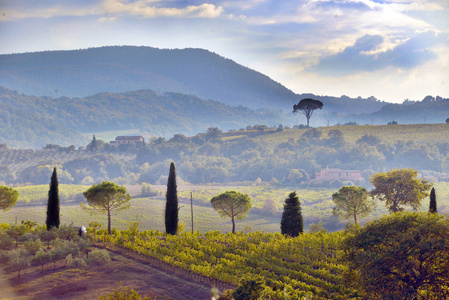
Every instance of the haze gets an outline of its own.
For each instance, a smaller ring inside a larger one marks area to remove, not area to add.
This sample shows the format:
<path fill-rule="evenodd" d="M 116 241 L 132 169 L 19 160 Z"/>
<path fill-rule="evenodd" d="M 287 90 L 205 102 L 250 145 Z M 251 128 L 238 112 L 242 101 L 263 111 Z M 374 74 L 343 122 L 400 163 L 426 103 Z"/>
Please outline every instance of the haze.
<path fill-rule="evenodd" d="M 64 50 L 113 45 L 139 45 L 163 48 L 202 48 L 207 49 L 267 75 L 297 93 L 312 93 L 320 95 L 363 97 L 373 96 L 384 101 L 401 102 L 405 99 L 420 100 L 427 95 L 449 97 L 449 0 L 398 0 L 372 1 L 368 0 L 292 1 L 259 0 L 239 1 L 177 1 L 140 0 L 132 1 L 121 0 L 87 1 L 48 0 L 42 1 L 20 0 L 8 1 L 0 0 L 0 54 L 54 50 Z"/>

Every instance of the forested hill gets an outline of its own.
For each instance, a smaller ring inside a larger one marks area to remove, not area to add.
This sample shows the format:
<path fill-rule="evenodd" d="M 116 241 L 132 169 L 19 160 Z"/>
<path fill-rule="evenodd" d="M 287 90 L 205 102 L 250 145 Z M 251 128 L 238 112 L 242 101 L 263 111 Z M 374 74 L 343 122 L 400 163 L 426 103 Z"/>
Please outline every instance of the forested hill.
<path fill-rule="evenodd" d="M 203 99 L 211 99 L 230 105 L 250 107 L 254 109 L 275 107 L 290 111 L 293 105 L 303 98 L 308 97 L 317 98 L 325 104 L 322 112 L 353 113 L 368 113 L 378 111 L 384 104 L 373 97 L 366 99 L 359 98 L 319 96 L 309 94 L 298 95 L 265 75 L 250 69 L 235 62 L 203 49 L 160 49 L 148 47 L 114 46 L 80 50 L 39 52 L 18 54 L 0 55 L 0 85 L 13 90 L 30 95 L 58 97 L 85 97 L 102 92 L 115 93 L 146 89 L 150 89 L 159 93 L 172 92 L 195 95 Z"/>
<path fill-rule="evenodd" d="M 123 92 L 149 88 L 159 93 L 174 92 L 195 95 L 201 98 L 215 100 L 231 105 L 241 105 L 254 108 L 278 106 L 290 107 L 295 101 L 295 94 L 291 91 L 268 77 L 209 51 L 200 49 L 160 49 L 148 47 L 117 46 L 68 51 L 53 51 L 6 55 L 0 55 L 0 85 L 26 94 L 57 97 L 61 96 L 84 97 L 102 92 Z"/>
<path fill-rule="evenodd" d="M 158 94 L 150 90 L 141 90 L 133 92 L 119 93 L 103 93 L 83 98 L 71 98 L 63 97 L 59 98 L 28 96 L 0 87 L 0 105 L 2 109 L 0 116 L 0 142 L 16 147 L 41 147 L 47 144 L 72 145 L 86 144 L 87 140 L 82 138 L 82 133 L 91 132 L 128 130 L 135 129 L 148 135 L 153 135 L 170 137 L 176 133 L 191 135 L 205 131 L 210 127 L 218 127 L 223 130 L 236 129 L 254 124 L 264 124 L 277 125 L 283 122 L 280 112 L 272 110 L 255 111 L 241 106 L 234 107 L 210 100 L 205 100 L 192 96 L 176 93 Z"/>

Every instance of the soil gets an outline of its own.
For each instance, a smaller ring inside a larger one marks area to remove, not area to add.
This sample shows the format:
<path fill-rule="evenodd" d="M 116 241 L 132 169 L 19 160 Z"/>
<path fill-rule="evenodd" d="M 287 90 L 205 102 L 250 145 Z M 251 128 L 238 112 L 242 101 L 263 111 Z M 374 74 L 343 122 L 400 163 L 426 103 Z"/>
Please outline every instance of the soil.
<path fill-rule="evenodd" d="M 48 300 L 55 299 L 95 299 L 99 296 L 114 291 L 120 284 L 132 288 L 143 296 L 149 296 L 158 300 L 179 299 L 211 299 L 211 288 L 159 270 L 145 264 L 109 251 L 112 261 L 100 267 L 90 266 L 80 269 L 68 269 L 63 260 L 59 261 L 53 270 L 53 264 L 45 265 L 43 274 L 39 265 L 22 271 L 20 281 L 17 272 L 2 272 L 0 267 L 0 299 L 44 299 Z"/>

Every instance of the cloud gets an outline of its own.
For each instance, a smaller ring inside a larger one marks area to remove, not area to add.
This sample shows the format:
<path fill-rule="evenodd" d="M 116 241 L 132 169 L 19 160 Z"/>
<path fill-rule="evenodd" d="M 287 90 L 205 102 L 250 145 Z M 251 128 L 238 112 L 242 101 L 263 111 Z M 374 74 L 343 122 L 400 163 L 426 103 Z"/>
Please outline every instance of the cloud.
<path fill-rule="evenodd" d="M 161 17 L 179 17 L 202 18 L 215 18 L 220 16 L 223 12 L 223 8 L 220 6 L 216 6 L 213 4 L 204 3 L 197 6 L 191 5 L 182 8 L 170 7 L 158 7 L 154 6 L 152 1 L 140 0 L 132 2 L 128 2 L 121 0 L 105 0 L 102 5 L 106 13 L 120 14 L 150 18 Z"/>
<path fill-rule="evenodd" d="M 309 68 L 309 71 L 317 72 L 326 75 L 344 75 L 355 74 L 361 72 L 371 72 L 389 67 L 393 67 L 404 70 L 412 69 L 429 61 L 437 58 L 437 54 L 432 49 L 435 45 L 447 44 L 448 34 L 441 34 L 437 35 L 434 31 L 428 31 L 419 34 L 409 39 L 389 50 L 383 51 L 377 51 L 385 42 L 384 38 L 379 35 L 366 35 L 360 38 L 351 46 L 347 47 L 342 51 L 332 55 L 321 57 L 318 64 Z"/>
<path fill-rule="evenodd" d="M 48 3 L 40 5 L 30 5 L 32 6 L 20 5 L 16 6 L 10 5 L 1 10 L 0 21 L 4 21 L 17 20 L 29 18 L 48 18 L 66 16 L 75 16 L 79 17 L 95 15 L 100 16 L 100 21 L 109 20 L 115 16 L 132 16 L 146 18 L 169 17 L 186 18 L 215 18 L 220 17 L 223 13 L 223 7 L 214 4 L 204 3 L 197 5 L 190 5 L 182 7 L 171 7 L 167 5 L 177 4 L 170 1 L 152 0 L 139 0 L 135 1 L 119 0 L 104 0 L 100 2 L 94 1 L 90 3 L 73 3 L 60 1 L 62 3 Z"/>

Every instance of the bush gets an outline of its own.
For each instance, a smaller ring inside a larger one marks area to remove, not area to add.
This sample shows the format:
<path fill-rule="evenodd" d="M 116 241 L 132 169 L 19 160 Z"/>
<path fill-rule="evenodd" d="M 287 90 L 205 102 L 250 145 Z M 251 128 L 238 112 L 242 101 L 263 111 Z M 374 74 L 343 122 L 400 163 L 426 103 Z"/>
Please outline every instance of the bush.
<path fill-rule="evenodd" d="M 140 196 L 145 197 L 156 197 L 159 193 L 159 191 L 152 189 L 151 185 L 148 183 L 144 183 L 146 182 L 142 183 L 141 194 Z"/>
<path fill-rule="evenodd" d="M 436 214 L 402 212 L 393 214 L 371 222 L 359 229 L 356 227 L 351 230 L 347 230 L 348 235 L 343 244 L 343 248 L 345 252 L 344 258 L 348 261 L 350 268 L 359 271 L 361 284 L 371 299 L 448 299 L 449 295 L 449 219 Z"/>
<path fill-rule="evenodd" d="M 113 292 L 99 296 L 98 299 L 103 300 L 149 300 L 152 298 L 148 297 L 142 297 L 139 293 L 128 287 L 124 286 L 122 286 L 122 282 L 121 281 L 119 287 L 114 290 Z"/>
<path fill-rule="evenodd" d="M 102 249 L 98 249 L 93 251 L 89 254 L 88 261 L 88 263 L 91 264 L 97 265 L 98 268 L 101 265 L 111 261 L 108 250 Z"/>

